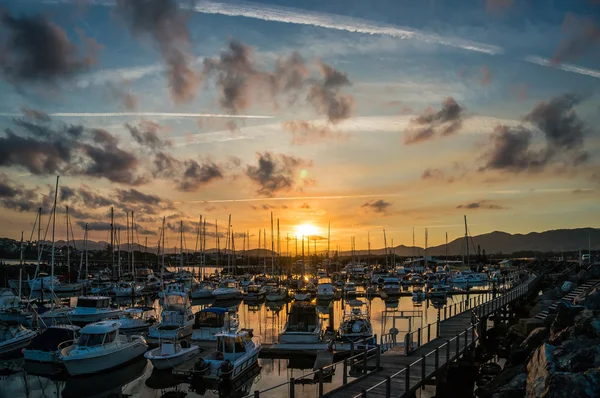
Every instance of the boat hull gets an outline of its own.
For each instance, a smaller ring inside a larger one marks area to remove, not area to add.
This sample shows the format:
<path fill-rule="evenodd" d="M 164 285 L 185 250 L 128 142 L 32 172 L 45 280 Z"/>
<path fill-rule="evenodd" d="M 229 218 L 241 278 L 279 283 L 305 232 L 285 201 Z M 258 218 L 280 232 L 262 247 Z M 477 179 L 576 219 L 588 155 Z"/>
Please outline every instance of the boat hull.
<path fill-rule="evenodd" d="M 213 295 L 216 300 L 219 301 L 229 300 L 234 299 L 241 298 L 242 296 L 241 292 L 230 292 L 232 293 L 226 292 L 228 293 L 214 293 Z"/>
<path fill-rule="evenodd" d="M 200 351 L 198 346 L 193 346 L 183 349 L 180 352 L 170 355 L 161 356 L 160 347 L 154 349 L 146 352 L 144 356 L 151 361 L 153 367 L 159 370 L 171 369 L 197 357 L 199 355 Z"/>
<path fill-rule="evenodd" d="M 202 289 L 200 290 L 196 290 L 191 292 L 191 298 L 194 299 L 200 299 L 213 298 L 213 294 L 212 290 L 206 290 Z"/>
<path fill-rule="evenodd" d="M 97 355 L 83 356 L 79 355 L 70 357 L 67 355 L 62 357 L 62 362 L 65 366 L 69 375 L 75 376 L 80 375 L 91 374 L 103 371 L 117 367 L 133 360 L 143 355 L 147 350 L 147 346 L 141 338 L 116 350 L 105 353 L 101 353 Z"/>
<path fill-rule="evenodd" d="M 192 325 L 187 325 L 171 328 L 162 328 L 159 326 L 150 328 L 149 333 L 146 340 L 150 343 L 157 343 L 161 339 L 177 340 L 185 338 L 192 334 Z"/>
<path fill-rule="evenodd" d="M 311 333 L 289 332 L 284 332 L 279 335 L 279 343 L 292 344 L 312 343 L 316 343 L 320 341 L 320 333 Z"/>
<path fill-rule="evenodd" d="M 72 322 L 77 323 L 91 323 L 100 321 L 105 320 L 111 318 L 119 317 L 124 312 L 121 310 L 115 310 L 110 312 L 86 313 L 80 314 L 70 313 L 69 318 Z"/>
<path fill-rule="evenodd" d="M 0 343 L 0 359 L 13 357 L 14 356 L 21 356 L 21 350 L 29 345 L 33 339 L 33 338 L 37 336 L 37 333 L 33 331 L 29 331 L 22 335 L 5 342 Z"/>

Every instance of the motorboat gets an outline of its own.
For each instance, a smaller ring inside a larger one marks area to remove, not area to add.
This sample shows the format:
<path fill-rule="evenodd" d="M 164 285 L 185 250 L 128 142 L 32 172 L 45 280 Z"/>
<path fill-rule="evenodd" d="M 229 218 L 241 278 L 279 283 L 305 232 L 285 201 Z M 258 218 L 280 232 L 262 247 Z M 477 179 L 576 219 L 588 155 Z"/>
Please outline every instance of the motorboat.
<path fill-rule="evenodd" d="M 426 296 L 424 292 L 421 288 L 415 288 L 414 290 L 413 288 L 412 299 L 414 303 L 420 303 L 425 300 Z"/>
<path fill-rule="evenodd" d="M 249 331 L 241 330 L 237 332 L 221 333 L 216 334 L 216 349 L 206 357 L 200 358 L 191 371 L 193 375 L 208 379 L 225 380 L 230 380 L 232 381 L 240 376 L 248 370 L 252 369 L 257 362 L 261 347 L 260 341 L 251 337 Z"/>
<path fill-rule="evenodd" d="M 252 284 L 247 287 L 246 293 L 243 294 L 243 298 L 245 302 L 252 301 L 259 301 L 264 299 L 266 295 L 267 291 L 266 287 L 259 285 L 255 284 Z"/>
<path fill-rule="evenodd" d="M 79 292 L 83 287 L 83 283 L 78 282 L 70 283 L 66 283 L 58 280 L 53 284 L 48 285 L 44 285 L 44 290 L 48 292 L 59 293 L 72 293 Z"/>
<path fill-rule="evenodd" d="M 171 283 L 165 286 L 163 291 L 159 291 L 158 295 L 161 299 L 162 298 L 168 295 L 177 294 L 184 294 L 189 295 L 190 293 L 190 288 L 186 286 L 182 283 L 176 283 L 178 282 L 174 283 Z"/>
<path fill-rule="evenodd" d="M 213 295 L 216 300 L 224 300 L 237 299 L 242 298 L 242 293 L 239 282 L 234 279 L 226 279 L 219 284 L 218 288 L 213 290 Z"/>
<path fill-rule="evenodd" d="M 217 333 L 226 333 L 238 331 L 239 321 L 237 314 L 228 310 L 227 308 L 217 307 L 208 307 L 196 313 L 192 333 L 192 340 L 201 341 L 215 341 Z"/>
<path fill-rule="evenodd" d="M 37 332 L 26 328 L 21 325 L 12 325 L 2 324 L 0 327 L 0 358 L 9 357 L 20 354 L 20 352 L 23 348 L 28 346 L 33 339 L 37 336 Z"/>
<path fill-rule="evenodd" d="M 395 277 L 388 277 L 390 276 L 383 278 L 383 285 L 382 290 L 387 296 L 391 296 L 400 295 L 401 291 L 401 286 L 399 278 Z"/>
<path fill-rule="evenodd" d="M 327 278 L 328 276 L 326 271 L 321 269 L 320 268 L 317 272 L 317 278 L 319 279 L 323 278 Z"/>
<path fill-rule="evenodd" d="M 355 283 L 353 282 L 348 282 L 344 285 L 343 290 L 344 295 L 349 296 L 351 296 L 356 295 L 357 291 L 357 287 Z"/>
<path fill-rule="evenodd" d="M 0 308 L 18 307 L 21 301 L 20 297 L 14 294 L 12 290 L 8 288 L 0 288 Z"/>
<path fill-rule="evenodd" d="M 171 369 L 195 358 L 199 355 L 200 351 L 199 347 L 195 345 L 190 345 L 186 340 L 179 343 L 177 341 L 163 340 L 159 342 L 159 346 L 146 352 L 143 356 L 150 360 L 155 369 L 162 370 Z"/>
<path fill-rule="evenodd" d="M 320 281 L 319 282 L 317 286 L 317 299 L 320 300 L 328 301 L 333 299 L 335 295 L 335 290 L 336 290 L 330 280 L 325 279 Z"/>
<path fill-rule="evenodd" d="M 119 282 L 113 289 L 113 294 L 117 297 L 125 297 L 138 296 L 142 295 L 143 286 L 138 285 L 134 282 Z"/>
<path fill-rule="evenodd" d="M 311 293 L 306 289 L 299 289 L 298 291 L 297 289 L 294 295 L 294 299 L 297 301 L 310 301 L 311 297 Z"/>
<path fill-rule="evenodd" d="M 125 334 L 130 334 L 147 332 L 152 325 L 156 322 L 155 309 L 152 307 L 132 307 L 124 310 L 122 314 L 117 321 L 121 324 L 120 331 Z"/>
<path fill-rule="evenodd" d="M 120 323 L 116 321 L 103 321 L 90 324 L 81 329 L 78 342 L 61 349 L 60 354 L 60 360 L 65 366 L 70 376 L 91 374 L 114 368 L 131 361 L 145 353 L 148 347 L 143 337 L 139 336 L 126 336 L 119 333 Z"/>
<path fill-rule="evenodd" d="M 46 326 L 65 324 L 70 322 L 69 314 L 74 310 L 68 306 L 58 305 L 53 307 L 43 312 L 39 313 L 38 320 L 42 322 Z"/>
<path fill-rule="evenodd" d="M 295 302 L 291 307 L 288 318 L 283 330 L 279 336 L 279 343 L 316 343 L 321 339 L 322 325 L 322 320 L 318 315 L 315 304 L 303 302 Z"/>
<path fill-rule="evenodd" d="M 28 280 L 30 291 L 32 292 L 44 290 L 46 287 L 51 286 L 57 285 L 60 283 L 58 277 L 54 276 L 49 276 L 41 272 L 36 278 Z"/>
<path fill-rule="evenodd" d="M 213 297 L 213 293 L 214 287 L 212 283 L 208 282 L 205 281 L 200 283 L 193 289 L 192 290 L 190 294 L 192 299 L 204 299 L 211 298 Z"/>
<path fill-rule="evenodd" d="M 23 350 L 24 358 L 26 361 L 42 363 L 56 363 L 60 358 L 60 351 L 59 346 L 66 342 L 74 342 L 78 339 L 80 327 L 72 325 L 57 325 L 50 326 L 45 329 L 31 341 L 30 345 Z"/>
<path fill-rule="evenodd" d="M 428 293 L 428 297 L 432 300 L 442 301 L 446 301 L 447 299 L 447 290 L 443 285 L 439 284 L 437 284 L 432 287 L 432 288 Z"/>
<path fill-rule="evenodd" d="M 385 281 L 385 279 L 389 276 L 387 271 L 374 271 L 372 274 L 371 279 L 371 283 L 373 284 L 382 285 Z"/>
<path fill-rule="evenodd" d="M 270 288 L 266 294 L 266 300 L 269 301 L 274 302 L 278 302 L 285 301 L 288 297 L 288 289 L 284 286 L 274 286 Z"/>
<path fill-rule="evenodd" d="M 68 314 L 69 319 L 74 323 L 84 324 L 101 321 L 106 319 L 119 317 L 124 312 L 120 309 L 110 307 L 110 298 L 101 296 L 82 296 L 77 299 L 76 308 L 72 310 Z"/>
<path fill-rule="evenodd" d="M 351 310 L 345 311 L 338 329 L 339 339 L 343 341 L 356 341 L 373 338 L 373 328 L 371 323 L 367 304 L 359 300 L 351 300 L 347 303 Z M 363 310 L 363 306 L 368 309 Z"/>
<path fill-rule="evenodd" d="M 192 334 L 192 329 L 194 322 L 194 315 L 191 308 L 188 297 L 186 293 L 172 293 L 164 297 L 162 307 L 161 318 L 161 322 L 150 327 L 148 337 L 149 341 L 154 342 L 163 339 L 170 339 L 174 340 L 184 338 Z"/>
<path fill-rule="evenodd" d="M 488 278 L 486 274 L 475 273 L 471 271 L 467 270 L 462 270 L 464 271 L 459 271 L 452 275 L 449 279 L 449 283 L 458 284 L 479 284 L 488 282 Z"/>
<path fill-rule="evenodd" d="M 4 308 L 0 309 L 0 322 L 11 324 L 18 324 L 27 325 L 31 324 L 33 317 L 31 311 L 27 309 L 23 306 L 11 306 Z"/>
<path fill-rule="evenodd" d="M 101 295 L 111 293 L 113 292 L 114 287 L 113 283 L 112 283 L 108 281 L 94 281 L 91 286 L 91 294 L 96 295 Z"/>

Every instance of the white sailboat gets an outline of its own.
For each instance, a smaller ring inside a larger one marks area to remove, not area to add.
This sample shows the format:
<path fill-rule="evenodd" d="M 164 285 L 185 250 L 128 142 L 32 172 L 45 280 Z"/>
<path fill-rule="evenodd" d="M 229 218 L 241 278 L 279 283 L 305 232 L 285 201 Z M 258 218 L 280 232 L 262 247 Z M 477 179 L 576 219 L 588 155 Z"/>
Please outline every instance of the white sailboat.
<path fill-rule="evenodd" d="M 279 343 L 315 343 L 321 340 L 322 326 L 322 320 L 318 315 L 315 304 L 303 302 L 295 302 L 292 306 L 288 315 L 288 319 L 281 334 L 279 336 Z"/>
<path fill-rule="evenodd" d="M 179 343 L 177 341 L 161 340 L 157 348 L 147 351 L 144 355 L 145 358 L 149 359 L 154 367 L 159 370 L 171 369 L 195 358 L 199 355 L 200 351 L 199 347 L 195 345 L 190 345 L 186 340 Z"/>
<path fill-rule="evenodd" d="M 0 325 L 0 359 L 14 355 L 18 355 L 23 348 L 28 346 L 35 336 L 37 336 L 37 332 L 27 329 L 21 325 L 5 325 Z"/>

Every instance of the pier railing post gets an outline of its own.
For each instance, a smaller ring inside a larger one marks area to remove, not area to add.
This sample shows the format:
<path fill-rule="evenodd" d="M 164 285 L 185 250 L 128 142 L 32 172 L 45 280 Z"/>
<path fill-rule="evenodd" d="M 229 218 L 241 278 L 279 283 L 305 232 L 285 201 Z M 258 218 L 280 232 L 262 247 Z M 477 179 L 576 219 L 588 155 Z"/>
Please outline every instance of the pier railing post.
<path fill-rule="evenodd" d="M 361 392 L 361 398 L 366 398 L 367 396 L 367 391 L 366 389 L 362 389 Z"/>
<path fill-rule="evenodd" d="M 351 355 L 349 356 L 353 357 L 354 355 L 354 341 L 352 341 L 350 342 L 351 348 Z"/>
<path fill-rule="evenodd" d="M 421 328 L 418 328 L 417 334 L 418 333 L 417 339 L 418 343 L 417 341 L 417 347 L 421 347 L 421 336 L 422 332 Z"/>
<path fill-rule="evenodd" d="M 451 340 L 449 340 L 447 341 L 446 350 L 446 365 L 450 364 L 451 358 L 451 348 L 450 346 Z"/>
<path fill-rule="evenodd" d="M 410 391 L 410 364 L 406 366 L 405 383 L 405 393 L 408 397 L 408 392 Z"/>
<path fill-rule="evenodd" d="M 468 332 L 467 334 L 468 329 L 466 329 L 464 333 L 465 333 L 465 353 L 467 352 L 468 342 Z"/>
<path fill-rule="evenodd" d="M 439 319 L 437 320 L 436 331 L 436 337 L 440 337 L 440 327 L 441 323 Z"/>
<path fill-rule="evenodd" d="M 444 320 L 447 319 L 447 308 L 448 307 L 444 306 Z"/>
<path fill-rule="evenodd" d="M 422 372 L 421 377 L 422 387 L 424 390 L 425 385 L 426 373 L 426 357 L 424 354 L 422 357 Z"/>
<path fill-rule="evenodd" d="M 427 327 L 427 342 L 430 342 L 431 340 L 431 324 L 428 324 Z"/>
<path fill-rule="evenodd" d="M 407 356 L 410 351 L 410 334 L 406 332 L 404 342 L 405 346 L 405 350 L 404 351 Z"/>
<path fill-rule="evenodd" d="M 367 374 L 368 370 L 367 369 L 368 353 L 368 349 L 366 345 L 365 346 L 364 350 L 363 367 L 363 374 Z"/>
<path fill-rule="evenodd" d="M 319 391 L 319 397 L 322 397 L 323 395 L 323 369 L 322 367 L 318 369 Z"/>
<path fill-rule="evenodd" d="M 439 348 L 438 346 L 435 350 L 435 372 L 437 375 L 437 371 L 439 367 Z"/>
<path fill-rule="evenodd" d="M 254 398 L 258 398 L 260 397 L 260 393 L 259 390 L 255 390 L 254 393 Z"/>
<path fill-rule="evenodd" d="M 460 350 L 460 336 L 458 333 L 456 336 L 456 358 L 458 359 L 459 354 Z"/>
<path fill-rule="evenodd" d="M 386 398 L 391 398 L 391 378 L 392 377 L 388 376 L 386 378 Z"/>
<path fill-rule="evenodd" d="M 347 359 L 344 359 L 343 364 L 343 385 L 346 385 L 347 383 L 348 370 L 348 366 Z"/>
<path fill-rule="evenodd" d="M 380 368 L 381 360 L 381 350 L 380 346 L 377 346 L 376 357 L 376 366 L 378 370 Z"/>
<path fill-rule="evenodd" d="M 289 397 L 291 398 L 295 398 L 295 379 L 294 377 L 290 377 L 289 384 Z"/>

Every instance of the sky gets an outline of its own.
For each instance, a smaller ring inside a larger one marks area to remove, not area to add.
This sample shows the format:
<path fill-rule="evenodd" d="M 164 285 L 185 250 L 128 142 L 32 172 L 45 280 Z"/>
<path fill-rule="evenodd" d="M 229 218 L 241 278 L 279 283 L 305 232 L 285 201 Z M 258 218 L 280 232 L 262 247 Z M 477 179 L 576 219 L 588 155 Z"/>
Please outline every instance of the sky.
<path fill-rule="evenodd" d="M 0 1 L 0 236 L 29 239 L 40 206 L 44 231 L 53 205 L 56 176 L 60 174 L 55 238 L 66 239 L 66 206 L 74 239 L 82 239 L 86 222 L 90 240 L 109 240 L 111 206 L 124 243 L 128 212 L 134 211 L 137 241 L 156 246 L 164 217 L 167 247 L 178 246 L 180 225 L 184 225 L 185 248 L 194 248 L 200 215 L 207 223 L 207 247 L 215 246 L 216 223 L 222 236 L 230 214 L 236 249 L 241 249 L 247 234 L 251 247 L 257 247 L 260 229 L 266 230 L 270 247 L 271 215 L 279 221 L 282 252 L 287 236 L 313 235 L 321 251 L 331 224 L 331 247 L 349 250 L 353 237 L 357 248 L 385 246 L 404 244 L 424 246 L 426 228 L 430 247 L 463 236 L 465 214 L 472 235 L 498 230 L 516 234 L 562 228 L 599 227 L 600 174 L 600 2 L 596 0 L 430 0 L 324 1 L 26 0 Z"/>

